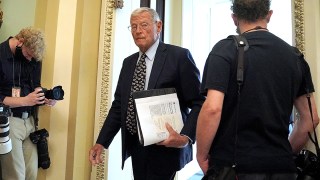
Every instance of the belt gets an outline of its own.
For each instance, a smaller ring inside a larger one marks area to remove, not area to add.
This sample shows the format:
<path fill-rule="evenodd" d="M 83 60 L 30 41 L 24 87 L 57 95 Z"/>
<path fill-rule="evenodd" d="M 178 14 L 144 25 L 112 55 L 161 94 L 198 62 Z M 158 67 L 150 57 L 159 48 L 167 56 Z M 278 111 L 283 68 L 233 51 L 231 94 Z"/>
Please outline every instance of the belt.
<path fill-rule="evenodd" d="M 12 112 L 12 116 L 15 117 L 16 117 L 20 118 L 25 119 L 29 118 L 31 114 L 29 113 L 31 112 Z"/>

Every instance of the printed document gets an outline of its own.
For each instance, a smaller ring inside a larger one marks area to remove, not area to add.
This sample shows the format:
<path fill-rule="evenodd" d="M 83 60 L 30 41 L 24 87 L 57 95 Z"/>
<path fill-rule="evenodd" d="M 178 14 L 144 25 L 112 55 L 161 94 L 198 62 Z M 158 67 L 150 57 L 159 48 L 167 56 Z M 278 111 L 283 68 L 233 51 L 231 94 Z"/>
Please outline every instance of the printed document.
<path fill-rule="evenodd" d="M 147 90 L 147 92 L 139 91 L 140 95 L 145 94 L 141 96 L 147 96 L 149 97 L 138 97 L 134 96 L 134 99 L 138 117 L 137 120 L 139 139 L 142 145 L 146 146 L 160 142 L 168 138 L 169 134 L 165 126 L 165 122 L 166 123 L 170 124 L 174 130 L 179 134 L 184 124 L 183 123 L 179 103 L 177 96 L 174 89 L 170 88 L 171 89 Z M 150 90 L 154 92 L 151 92 L 152 96 L 150 96 Z M 168 92 L 170 94 L 163 94 Z M 161 94 L 163 95 L 154 95 L 156 94 Z"/>

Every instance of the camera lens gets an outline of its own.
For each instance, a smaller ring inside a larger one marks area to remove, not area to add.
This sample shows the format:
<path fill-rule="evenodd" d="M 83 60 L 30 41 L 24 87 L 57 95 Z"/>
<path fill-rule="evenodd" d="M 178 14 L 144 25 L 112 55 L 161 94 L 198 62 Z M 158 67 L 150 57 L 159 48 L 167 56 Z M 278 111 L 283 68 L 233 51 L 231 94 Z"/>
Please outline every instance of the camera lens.
<path fill-rule="evenodd" d="M 54 89 L 47 90 L 44 88 L 43 88 L 45 96 L 47 99 L 62 100 L 64 95 L 64 90 L 63 92 L 62 86 L 57 86 L 53 88 Z"/>
<path fill-rule="evenodd" d="M 61 86 L 57 86 L 53 88 L 52 91 L 52 92 L 54 99 L 58 100 L 62 100 L 64 95 L 64 91 L 63 91 Z"/>
<path fill-rule="evenodd" d="M 9 136 L 9 117 L 8 119 L 9 113 L 9 107 L 2 104 L 0 104 L 0 154 L 4 154 L 9 153 L 12 149 L 12 145 L 11 140 Z"/>

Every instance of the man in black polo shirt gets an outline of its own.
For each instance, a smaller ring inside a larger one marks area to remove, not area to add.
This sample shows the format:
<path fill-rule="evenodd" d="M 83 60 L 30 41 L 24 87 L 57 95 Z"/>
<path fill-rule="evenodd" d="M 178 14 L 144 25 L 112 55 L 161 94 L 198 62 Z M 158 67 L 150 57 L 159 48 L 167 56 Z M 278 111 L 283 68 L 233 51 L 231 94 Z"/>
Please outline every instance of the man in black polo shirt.
<path fill-rule="evenodd" d="M 45 47 L 44 34 L 39 30 L 31 27 L 22 29 L 15 37 L 9 37 L 7 40 L 0 44 L 0 102 L 2 102 L 10 107 L 12 114 L 9 119 L 10 125 L 10 136 L 12 143 L 12 151 L 4 155 L 0 155 L 2 175 L 3 179 L 21 179 L 35 180 L 37 176 L 38 162 L 37 149 L 36 145 L 32 143 L 29 137 L 29 134 L 35 131 L 35 127 L 33 115 L 34 111 L 34 106 L 44 104 L 51 106 L 55 105 L 56 101 L 47 99 L 45 98 L 40 85 L 41 68 L 40 61 L 43 57 Z"/>
<path fill-rule="evenodd" d="M 236 171 L 238 180 L 294 180 L 296 169 L 293 159 L 293 153 L 298 153 L 303 147 L 309 138 L 307 132 L 312 132 L 313 128 L 306 96 L 309 88 L 315 127 L 319 121 L 314 94 L 314 88 L 308 64 L 303 57 L 294 48 L 267 30 L 267 26 L 273 12 L 270 8 L 271 0 L 232 0 L 232 17 L 238 33 L 245 37 L 250 47 L 245 52 L 243 58 L 243 84 L 238 84 L 237 73 L 238 57 L 238 50 L 232 37 L 221 40 L 214 46 L 207 59 L 203 75 L 201 91 L 207 96 L 199 115 L 197 126 L 197 160 L 203 172 L 210 177 L 217 172 L 226 172 L 232 165 Z M 295 122 L 293 130 L 289 137 L 289 124 L 293 106 L 295 106 L 301 118 Z"/>

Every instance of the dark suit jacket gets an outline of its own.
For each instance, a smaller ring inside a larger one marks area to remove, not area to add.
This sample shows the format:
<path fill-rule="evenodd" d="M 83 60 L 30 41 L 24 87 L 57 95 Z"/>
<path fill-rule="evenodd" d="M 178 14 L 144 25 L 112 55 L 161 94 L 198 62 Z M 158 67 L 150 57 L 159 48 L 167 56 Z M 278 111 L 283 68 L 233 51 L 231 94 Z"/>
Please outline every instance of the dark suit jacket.
<path fill-rule="evenodd" d="M 200 95 L 200 77 L 199 72 L 191 55 L 189 50 L 176 46 L 165 44 L 160 42 L 156 53 L 149 80 L 148 89 L 169 88 L 175 88 L 177 93 L 184 123 L 184 126 L 180 134 L 186 135 L 195 141 L 195 135 L 197 119 L 204 97 Z M 106 148 L 108 148 L 117 132 L 121 129 L 122 141 L 122 167 L 123 169 L 124 162 L 130 155 L 128 151 L 128 144 L 126 141 L 126 133 L 127 133 L 125 125 L 128 101 L 130 93 L 134 70 L 140 53 L 136 53 L 124 59 L 117 86 L 114 96 L 114 100 L 107 116 L 96 143 L 103 145 Z M 153 145 L 147 146 L 152 151 L 147 155 L 153 160 L 159 163 L 159 167 L 167 168 L 169 170 L 180 170 L 186 164 L 192 160 L 192 146 L 190 145 L 184 148 L 168 148 L 163 146 Z"/>

